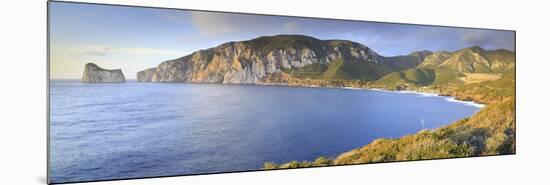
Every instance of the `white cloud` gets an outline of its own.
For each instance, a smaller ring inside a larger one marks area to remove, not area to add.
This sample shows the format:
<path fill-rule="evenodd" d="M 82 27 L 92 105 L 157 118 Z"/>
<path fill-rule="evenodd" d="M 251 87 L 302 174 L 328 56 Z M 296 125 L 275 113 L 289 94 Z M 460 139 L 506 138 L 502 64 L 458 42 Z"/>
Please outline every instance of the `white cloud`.
<path fill-rule="evenodd" d="M 192 11 L 190 13 L 191 21 L 203 36 L 212 37 L 244 35 L 254 35 L 261 36 L 275 34 L 280 34 L 286 32 L 294 32 L 301 31 L 302 27 L 301 23 L 298 21 L 288 21 L 289 18 L 281 17 L 238 14 L 229 13 L 205 12 Z"/>
<path fill-rule="evenodd" d="M 234 31 L 234 28 L 227 16 L 222 15 L 224 14 L 207 12 L 202 12 L 192 11 L 191 14 L 191 19 L 194 25 L 198 28 L 200 32 L 206 36 L 216 36 Z"/>
<path fill-rule="evenodd" d="M 186 51 L 178 51 L 162 49 L 151 48 L 129 47 L 116 47 L 100 45 L 54 45 L 51 50 L 55 53 L 62 53 L 75 56 L 105 57 L 116 55 L 121 55 L 125 54 L 134 55 L 166 55 L 170 56 L 175 55 L 183 55 L 187 53 Z"/>
<path fill-rule="evenodd" d="M 186 11 L 176 10 L 157 9 L 153 9 L 152 12 L 156 15 L 164 19 L 175 22 L 184 22 L 188 20 L 188 15 L 184 12 Z"/>
<path fill-rule="evenodd" d="M 466 45 L 470 46 L 475 45 L 481 46 L 487 49 L 497 49 L 502 48 L 514 51 L 514 44 L 515 38 L 512 32 L 505 31 L 483 30 L 476 30 L 470 29 L 472 30 L 466 30 L 461 32 L 460 41 Z"/>
<path fill-rule="evenodd" d="M 288 22 L 284 24 L 284 28 L 286 32 L 296 32 L 300 30 L 301 30 L 302 26 L 302 25 L 296 22 Z"/>
<path fill-rule="evenodd" d="M 491 41 L 490 38 L 490 33 L 480 30 L 465 30 L 467 31 L 462 31 L 462 35 L 460 37 L 461 41 L 465 42 L 466 44 L 473 45 L 481 45 Z"/>

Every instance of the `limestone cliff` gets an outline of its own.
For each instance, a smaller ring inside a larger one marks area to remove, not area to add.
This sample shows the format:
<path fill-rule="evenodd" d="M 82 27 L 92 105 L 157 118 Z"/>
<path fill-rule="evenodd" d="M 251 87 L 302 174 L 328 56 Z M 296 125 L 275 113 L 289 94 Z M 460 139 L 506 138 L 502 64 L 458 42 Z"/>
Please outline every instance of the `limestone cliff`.
<path fill-rule="evenodd" d="M 306 77 L 329 79 L 361 79 L 365 80 L 376 79 L 392 71 L 391 66 L 387 65 L 384 58 L 364 45 L 350 41 L 338 40 L 323 40 L 301 35 L 277 35 L 279 36 L 261 37 L 247 41 L 229 42 L 213 48 L 197 51 L 189 55 L 160 63 L 157 67 L 146 69 L 137 73 L 137 81 L 142 82 L 195 82 L 237 84 L 263 84 L 269 81 L 270 74 L 294 72 L 295 76 L 299 73 Z M 319 68 L 308 69 L 312 66 L 319 66 Z"/>
<path fill-rule="evenodd" d="M 88 83 L 125 83 L 125 78 L 121 70 L 121 69 L 110 70 L 104 69 L 93 63 L 86 63 L 81 81 L 81 82 Z"/>

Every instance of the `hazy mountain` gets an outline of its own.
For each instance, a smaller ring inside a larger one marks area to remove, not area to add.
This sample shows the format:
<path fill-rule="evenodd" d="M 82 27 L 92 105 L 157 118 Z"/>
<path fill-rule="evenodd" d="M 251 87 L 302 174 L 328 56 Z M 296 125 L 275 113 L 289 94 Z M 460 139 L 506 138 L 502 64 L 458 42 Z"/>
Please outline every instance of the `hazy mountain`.
<path fill-rule="evenodd" d="M 416 67 L 400 71 L 393 72 L 372 83 L 375 86 L 379 86 L 389 88 L 412 86 L 423 86 L 445 84 L 467 84 L 499 79 L 502 74 L 508 73 L 514 69 L 515 65 L 514 53 L 510 51 L 502 49 L 496 50 L 486 50 L 478 46 L 474 46 L 451 52 L 443 51 L 435 52 L 425 57 L 423 61 Z"/>
<path fill-rule="evenodd" d="M 440 52 L 436 52 L 426 58 L 418 67 L 439 67 L 453 69 L 460 72 L 477 73 L 502 73 L 513 67 L 515 62 L 514 53 L 510 51 L 502 49 L 488 51 L 478 46 L 475 46 L 466 48 L 453 52 L 448 52 L 444 51 Z"/>
<path fill-rule="evenodd" d="M 388 65 L 392 66 L 392 69 L 399 70 L 407 69 L 416 67 L 420 64 L 425 63 L 422 61 L 425 61 L 426 57 L 431 56 L 433 53 L 430 51 L 425 50 L 421 51 L 413 52 L 408 55 L 403 55 L 390 57 L 386 57 L 385 61 L 388 61 Z"/>
<path fill-rule="evenodd" d="M 473 47 L 465 48 L 458 51 L 452 53 L 449 58 L 442 62 L 438 67 L 448 68 L 456 70 L 460 72 L 479 73 L 500 73 L 504 72 L 510 68 L 510 64 L 514 63 L 513 53 L 509 51 L 505 50 L 497 50 L 487 51 L 482 48 L 478 46 Z"/>

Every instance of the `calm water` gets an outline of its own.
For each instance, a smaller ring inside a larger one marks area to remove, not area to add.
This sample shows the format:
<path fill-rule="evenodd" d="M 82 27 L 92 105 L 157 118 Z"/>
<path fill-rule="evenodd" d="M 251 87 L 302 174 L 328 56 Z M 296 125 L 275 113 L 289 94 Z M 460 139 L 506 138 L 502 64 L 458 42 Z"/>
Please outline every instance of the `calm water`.
<path fill-rule="evenodd" d="M 319 156 L 332 156 L 364 145 L 379 137 L 393 138 L 417 132 L 423 128 L 435 128 L 474 114 L 480 108 L 462 103 L 449 101 L 443 97 L 364 90 L 231 85 L 147 83 L 105 84 L 82 84 L 77 81 L 55 81 L 51 82 L 51 123 L 50 127 L 51 141 L 51 181 L 60 182 L 192 174 L 260 169 L 266 161 L 281 163 L 292 160 L 312 160 Z"/>

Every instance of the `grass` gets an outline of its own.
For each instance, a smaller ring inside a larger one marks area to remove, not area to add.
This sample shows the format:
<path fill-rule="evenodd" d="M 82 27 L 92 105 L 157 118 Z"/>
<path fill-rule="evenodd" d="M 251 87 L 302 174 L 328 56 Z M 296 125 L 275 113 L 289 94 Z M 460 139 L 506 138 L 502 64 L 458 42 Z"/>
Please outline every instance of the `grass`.
<path fill-rule="evenodd" d="M 331 80 L 353 80 L 372 81 L 378 79 L 391 71 L 384 65 L 363 61 L 347 61 L 341 58 L 333 60 L 330 64 L 323 64 L 317 63 L 303 67 L 296 68 L 284 69 L 282 71 L 293 76 L 293 77 L 305 79 L 306 78 L 312 79 Z"/>
<path fill-rule="evenodd" d="M 470 84 L 461 86 L 451 87 L 447 87 L 450 89 L 446 91 L 446 95 L 457 97 L 458 99 L 469 100 L 475 100 L 479 102 L 489 104 L 501 101 L 507 98 L 515 95 L 515 74 L 514 70 L 504 74 L 499 79 L 492 81 L 487 81 L 475 84 Z"/>
<path fill-rule="evenodd" d="M 498 74 L 480 73 L 462 73 L 466 76 L 458 79 L 462 80 L 466 85 L 468 84 L 479 83 L 487 81 L 492 81 L 496 80 L 500 78 L 500 75 Z"/>
<path fill-rule="evenodd" d="M 389 89 L 401 89 L 405 88 L 409 89 L 411 88 L 429 87 L 427 86 L 435 87 L 439 85 L 443 85 L 447 86 L 453 84 L 451 85 L 457 86 L 465 83 L 459 79 L 464 77 L 465 75 L 452 69 L 442 68 L 414 68 L 401 71 L 393 72 L 377 80 L 370 83 L 369 85 L 375 87 Z"/>
<path fill-rule="evenodd" d="M 277 35 L 275 36 L 266 36 L 257 38 L 244 42 L 245 44 L 249 44 L 255 49 L 259 51 L 263 55 L 267 55 L 269 52 L 279 50 L 284 50 L 288 48 L 294 48 L 298 50 L 305 48 L 312 49 L 320 57 L 324 57 L 322 54 L 326 53 L 322 47 L 329 49 L 328 45 L 315 38 L 302 35 Z"/>
<path fill-rule="evenodd" d="M 301 78 L 321 79 L 323 79 L 323 72 L 327 70 L 328 68 L 328 64 L 315 63 L 304 67 L 298 68 L 282 69 L 282 71 L 294 77 Z"/>
<path fill-rule="evenodd" d="M 270 169 L 289 168 L 295 168 L 314 167 L 318 167 L 325 166 L 334 165 L 334 160 L 331 159 L 326 157 L 319 157 L 313 161 L 300 161 L 302 162 L 297 161 L 293 161 L 279 165 L 275 163 L 269 162 L 264 163 L 263 168 L 264 169 Z"/>
<path fill-rule="evenodd" d="M 388 87 L 394 87 L 399 85 L 409 83 L 407 84 L 412 84 L 420 86 L 424 86 L 432 84 L 434 82 L 436 75 L 435 71 L 433 69 L 423 68 L 415 68 L 391 73 L 383 77 L 375 82 L 377 84 L 383 84 Z"/>

